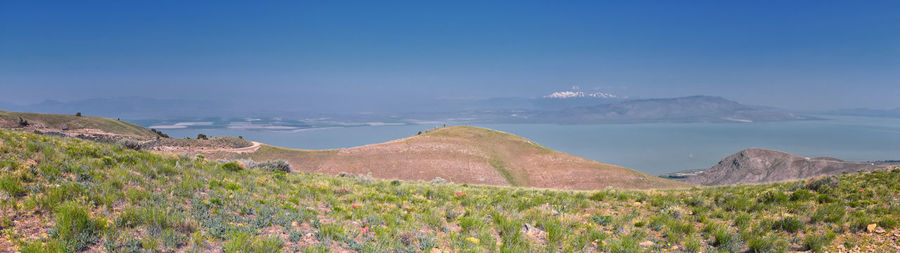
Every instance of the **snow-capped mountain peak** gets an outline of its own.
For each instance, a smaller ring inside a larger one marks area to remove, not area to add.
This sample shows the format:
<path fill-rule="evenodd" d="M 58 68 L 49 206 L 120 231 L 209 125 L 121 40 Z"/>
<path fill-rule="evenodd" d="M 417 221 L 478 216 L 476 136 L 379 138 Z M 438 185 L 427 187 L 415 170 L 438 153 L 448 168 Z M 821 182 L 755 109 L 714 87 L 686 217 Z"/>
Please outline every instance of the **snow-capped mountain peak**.
<path fill-rule="evenodd" d="M 571 98 L 580 98 L 584 97 L 603 98 L 617 98 L 619 97 L 613 94 L 598 91 L 594 92 L 587 92 L 580 91 L 577 88 L 569 91 L 560 91 L 554 92 L 543 97 L 548 98 L 556 98 L 560 99 Z"/>

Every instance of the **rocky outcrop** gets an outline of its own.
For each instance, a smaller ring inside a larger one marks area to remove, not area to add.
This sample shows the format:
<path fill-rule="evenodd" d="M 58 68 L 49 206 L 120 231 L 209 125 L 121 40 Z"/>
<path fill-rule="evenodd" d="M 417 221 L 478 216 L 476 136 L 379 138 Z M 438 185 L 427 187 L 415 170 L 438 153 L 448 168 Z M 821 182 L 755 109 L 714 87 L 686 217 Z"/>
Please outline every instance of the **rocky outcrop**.
<path fill-rule="evenodd" d="M 739 152 L 725 158 L 714 166 L 702 172 L 679 179 L 686 182 L 704 185 L 726 185 L 746 183 L 762 183 L 793 180 L 826 175 L 832 175 L 862 171 L 868 171 L 900 167 L 900 163 L 876 162 L 850 162 L 832 158 L 810 158 L 779 151 L 755 148 L 751 148 Z"/>

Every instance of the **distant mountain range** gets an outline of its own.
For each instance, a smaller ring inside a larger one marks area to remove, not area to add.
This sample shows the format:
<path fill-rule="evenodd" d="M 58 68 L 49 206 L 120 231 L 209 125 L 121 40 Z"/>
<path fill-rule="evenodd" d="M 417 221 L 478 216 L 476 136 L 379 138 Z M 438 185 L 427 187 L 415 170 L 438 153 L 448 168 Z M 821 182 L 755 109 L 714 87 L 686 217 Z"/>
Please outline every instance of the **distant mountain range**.
<path fill-rule="evenodd" d="M 427 108 L 436 111 L 447 112 L 458 111 L 487 111 L 510 110 L 544 111 L 583 106 L 587 106 L 612 103 L 626 100 L 628 98 L 613 94 L 599 91 L 585 92 L 575 87 L 571 90 L 555 91 L 543 96 L 534 98 L 516 97 L 500 97 L 481 99 L 440 99 L 433 104 L 434 108 Z"/>
<path fill-rule="evenodd" d="M 137 122 L 148 120 L 192 120 L 218 118 L 226 121 L 251 117 L 275 117 L 288 120 L 325 119 L 329 121 L 346 123 L 363 122 L 384 122 L 410 124 L 417 122 L 476 123 L 549 123 L 572 124 L 653 122 L 750 122 L 812 119 L 807 116 L 799 115 L 780 109 L 745 105 L 719 97 L 707 96 L 695 96 L 672 98 L 644 99 L 629 99 L 602 92 L 560 91 L 536 98 L 442 99 L 426 105 L 412 107 L 406 112 L 378 112 L 340 113 L 314 112 L 295 110 L 289 107 L 275 108 L 215 100 L 194 100 L 158 99 L 138 97 L 86 99 L 66 102 L 50 101 L 28 105 L 0 104 L 0 110 L 69 114 L 81 112 L 87 115 L 126 119 Z"/>
<path fill-rule="evenodd" d="M 859 108 L 847 109 L 835 110 L 827 112 L 825 113 L 829 114 L 840 115 L 855 116 L 878 117 L 885 117 L 900 118 L 900 107 L 892 109 L 877 109 Z"/>
<path fill-rule="evenodd" d="M 192 117 L 204 115 L 208 116 L 207 111 L 219 116 L 233 110 L 234 106 L 225 103 L 207 100 L 160 99 L 141 97 L 118 97 L 116 98 L 98 98 L 70 101 L 62 101 L 48 100 L 40 103 L 25 105 L 0 104 L 0 110 L 37 112 L 43 113 L 74 114 L 78 112 L 88 115 L 115 118 L 142 119 L 163 118 Z"/>
<path fill-rule="evenodd" d="M 888 169 L 894 167 L 900 167 L 900 162 L 850 162 L 828 157 L 810 158 L 779 151 L 754 148 L 750 148 L 724 158 L 717 164 L 707 170 L 692 170 L 667 174 L 660 177 L 680 180 L 685 182 L 703 185 L 724 185 L 777 182 L 854 172 Z"/>
<path fill-rule="evenodd" d="M 569 98 L 582 98 L 586 97 L 595 98 L 618 98 L 618 96 L 610 93 L 600 92 L 599 91 L 595 92 L 590 92 L 586 93 L 582 91 L 576 91 L 560 91 L 554 92 L 548 95 L 544 96 L 544 98 L 566 99 Z"/>
<path fill-rule="evenodd" d="M 586 106 L 580 106 L 551 111 L 524 112 L 509 116 L 512 121 L 531 122 L 549 122 L 579 124 L 589 123 L 632 122 L 747 122 L 793 120 L 811 119 L 810 117 L 802 116 L 778 109 L 745 105 L 719 97 L 707 96 L 691 96 L 689 97 L 627 100 L 619 102 Z"/>

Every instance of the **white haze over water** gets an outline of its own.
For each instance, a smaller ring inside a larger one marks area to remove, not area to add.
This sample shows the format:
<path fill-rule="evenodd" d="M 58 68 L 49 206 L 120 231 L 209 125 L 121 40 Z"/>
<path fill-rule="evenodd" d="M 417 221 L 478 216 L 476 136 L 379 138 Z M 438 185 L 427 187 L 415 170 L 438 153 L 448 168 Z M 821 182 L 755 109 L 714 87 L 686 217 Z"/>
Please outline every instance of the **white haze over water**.
<path fill-rule="evenodd" d="M 724 157 L 750 147 L 774 149 L 809 157 L 827 156 L 854 161 L 900 160 L 900 119 L 852 117 L 832 117 L 828 120 L 743 123 L 652 123 L 630 124 L 567 125 L 547 124 L 477 124 L 473 125 L 511 133 L 530 139 L 551 149 L 599 161 L 623 166 L 654 175 L 688 169 L 710 168 Z M 175 138 L 194 137 L 199 133 L 215 136 L 238 136 L 272 145 L 302 149 L 325 149 L 349 147 L 382 142 L 414 135 L 418 132 L 432 128 L 437 125 L 404 125 L 398 126 L 335 127 L 300 131 L 276 131 L 220 128 L 214 129 L 171 129 L 163 131 Z"/>
<path fill-rule="evenodd" d="M 194 126 L 212 126 L 214 122 L 179 122 L 174 124 L 168 125 L 154 125 L 147 127 L 149 128 L 162 129 L 185 129 Z"/>

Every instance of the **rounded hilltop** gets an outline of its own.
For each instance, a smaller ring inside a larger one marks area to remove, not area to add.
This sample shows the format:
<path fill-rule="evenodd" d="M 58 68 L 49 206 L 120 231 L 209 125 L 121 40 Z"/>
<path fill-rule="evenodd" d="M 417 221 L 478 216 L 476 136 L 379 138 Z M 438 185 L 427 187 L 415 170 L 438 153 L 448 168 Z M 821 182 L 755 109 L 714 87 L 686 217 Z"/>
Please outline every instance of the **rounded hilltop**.
<path fill-rule="evenodd" d="M 611 187 L 629 189 L 672 188 L 685 187 L 690 184 L 660 178 L 619 166 L 599 162 L 551 150 L 532 141 L 509 133 L 483 128 L 467 126 L 451 126 L 431 130 L 406 138 L 380 143 L 348 148 L 325 150 L 296 150 L 263 145 L 257 152 L 241 155 L 242 158 L 251 158 L 255 160 L 286 160 L 296 169 L 319 173 L 334 174 L 369 174 L 378 178 L 428 181 L 438 178 L 460 183 L 585 190 Z"/>

